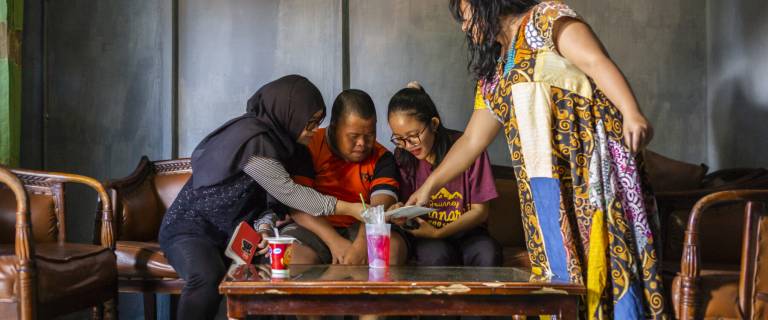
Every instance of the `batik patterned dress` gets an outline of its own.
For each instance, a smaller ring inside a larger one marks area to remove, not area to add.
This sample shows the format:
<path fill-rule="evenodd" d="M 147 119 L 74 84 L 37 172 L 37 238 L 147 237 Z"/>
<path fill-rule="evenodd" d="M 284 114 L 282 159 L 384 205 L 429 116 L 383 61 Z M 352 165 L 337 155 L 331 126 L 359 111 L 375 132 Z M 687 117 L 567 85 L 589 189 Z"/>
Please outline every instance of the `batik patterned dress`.
<path fill-rule="evenodd" d="M 553 26 L 560 18 L 581 19 L 570 7 L 557 1 L 546 1 L 536 6 L 526 15 L 508 56 L 500 60 L 493 81 L 478 81 L 475 109 L 488 109 L 502 123 L 518 182 L 527 246 L 534 275 L 564 279 L 585 284 L 588 290 L 585 312 L 588 319 L 614 318 L 619 319 L 666 318 L 658 258 L 658 217 L 654 198 L 645 184 L 641 158 L 631 154 L 623 143 L 622 117 L 619 111 L 585 74 L 556 51 L 553 39 Z"/>

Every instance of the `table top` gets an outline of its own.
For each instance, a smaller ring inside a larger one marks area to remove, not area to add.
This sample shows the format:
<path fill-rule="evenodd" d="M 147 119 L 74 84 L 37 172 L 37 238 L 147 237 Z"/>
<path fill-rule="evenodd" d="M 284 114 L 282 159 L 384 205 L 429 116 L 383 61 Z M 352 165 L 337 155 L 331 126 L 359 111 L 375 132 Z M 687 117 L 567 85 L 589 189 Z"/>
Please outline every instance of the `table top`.
<path fill-rule="evenodd" d="M 512 295 L 529 294 L 582 295 L 587 292 L 583 285 L 562 280 L 550 279 L 533 275 L 527 269 L 504 267 L 427 267 L 401 266 L 379 269 L 362 266 L 334 265 L 295 265 L 290 267 L 288 277 L 272 277 L 269 265 L 232 265 L 220 286 L 220 293 L 231 295 L 287 294 L 330 295 L 349 294 L 414 294 Z"/>

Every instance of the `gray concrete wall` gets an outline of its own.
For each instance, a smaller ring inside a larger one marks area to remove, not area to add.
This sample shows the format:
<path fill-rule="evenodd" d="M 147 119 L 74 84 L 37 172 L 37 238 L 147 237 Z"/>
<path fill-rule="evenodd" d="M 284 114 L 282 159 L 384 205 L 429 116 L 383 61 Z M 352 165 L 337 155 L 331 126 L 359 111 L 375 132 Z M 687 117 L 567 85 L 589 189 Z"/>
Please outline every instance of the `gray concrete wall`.
<path fill-rule="evenodd" d="M 651 148 L 671 157 L 697 163 L 707 161 L 705 84 L 707 65 L 706 60 L 704 7 L 698 0 L 682 0 L 671 3 L 660 0 L 637 2 L 594 0 L 568 0 L 569 4 L 575 8 L 593 28 L 605 45 L 611 56 L 625 73 L 636 94 L 642 108 L 657 130 Z M 350 0 L 350 62 L 351 86 L 369 91 L 379 108 L 380 119 L 384 119 L 386 106 L 391 95 L 410 80 L 418 80 L 422 82 L 435 101 L 447 126 L 455 128 L 464 128 L 472 111 L 473 84 L 466 70 L 466 53 L 463 34 L 451 17 L 445 0 L 411 1 L 405 0 L 383 1 Z M 495 164 L 509 164 L 509 155 L 503 139 L 499 137 L 488 149 Z M 387 142 L 391 133 L 385 121 L 379 121 L 379 139 Z"/>
<path fill-rule="evenodd" d="M 22 121 L 20 166 L 25 168 L 42 169 L 43 157 L 42 139 L 43 113 L 43 40 L 42 36 L 43 18 L 43 0 L 29 0 L 24 2 L 24 20 L 22 44 Z"/>
<path fill-rule="evenodd" d="M 411 80 L 419 80 L 435 102 L 447 127 L 461 130 L 465 127 L 473 110 L 474 84 L 466 68 L 467 54 L 464 35 L 449 13 L 447 0 L 424 0 L 416 1 L 402 0 L 384 1 L 350 0 L 350 87 L 364 90 L 370 94 L 376 104 L 379 118 L 377 134 L 379 141 L 391 149 L 391 131 L 387 123 L 386 111 L 389 100 L 393 94 Z M 503 138 L 500 134 L 489 150 L 492 162 L 496 164 L 511 164 L 509 153 Z"/>
<path fill-rule="evenodd" d="M 135 168 L 141 155 L 147 155 L 155 159 L 170 157 L 170 136 L 171 68 L 171 1 L 140 2 L 113 0 L 45 1 L 45 56 L 46 70 L 45 119 L 43 131 L 44 166 L 46 170 L 78 173 L 101 179 L 125 176 Z M 70 193 L 68 198 L 76 200 L 68 217 L 69 231 L 74 239 L 83 240 L 90 239 L 95 197 L 82 197 L 82 193 Z"/>
<path fill-rule="evenodd" d="M 624 73 L 635 92 L 640 106 L 655 128 L 655 137 L 650 146 L 654 150 L 670 157 L 695 163 L 706 162 L 707 146 L 706 127 L 706 33 L 705 4 L 699 0 L 675 0 L 616 1 L 596 0 L 565 0 L 587 21 L 604 44 L 610 55 Z"/>
<path fill-rule="evenodd" d="M 336 0 L 309 1 L 299 0 L 245 0 L 231 1 L 179 0 L 179 156 L 189 156 L 194 148 L 205 135 L 229 119 L 244 113 L 247 99 L 262 85 L 281 76 L 293 73 L 304 75 L 318 86 L 328 105 L 341 89 L 341 2 Z"/>
<path fill-rule="evenodd" d="M 707 44 L 708 56 L 708 87 L 707 102 L 709 116 L 708 131 L 709 137 L 708 162 L 715 168 L 746 167 L 768 167 L 768 151 L 766 147 L 768 140 L 768 73 L 768 14 L 768 2 L 761 0 L 746 0 L 728 1 L 708 0 L 707 4 L 708 38 Z"/>

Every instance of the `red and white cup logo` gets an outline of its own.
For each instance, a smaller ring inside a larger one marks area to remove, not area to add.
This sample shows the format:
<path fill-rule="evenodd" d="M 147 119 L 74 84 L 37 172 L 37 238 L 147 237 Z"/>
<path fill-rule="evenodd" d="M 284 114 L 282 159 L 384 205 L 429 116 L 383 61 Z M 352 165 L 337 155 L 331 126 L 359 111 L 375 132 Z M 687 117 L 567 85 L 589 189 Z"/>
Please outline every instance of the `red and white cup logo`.
<path fill-rule="evenodd" d="M 292 254 L 292 246 L 293 238 L 281 237 L 279 238 L 267 238 L 269 245 L 269 255 L 271 264 L 272 276 L 278 276 L 287 274 Z"/>

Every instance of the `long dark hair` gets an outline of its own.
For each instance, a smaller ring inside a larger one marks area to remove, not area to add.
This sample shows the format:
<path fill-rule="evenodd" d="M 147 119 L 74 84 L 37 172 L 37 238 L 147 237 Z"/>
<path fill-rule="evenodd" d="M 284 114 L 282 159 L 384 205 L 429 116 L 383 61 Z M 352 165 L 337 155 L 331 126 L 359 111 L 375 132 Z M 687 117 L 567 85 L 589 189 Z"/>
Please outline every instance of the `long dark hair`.
<path fill-rule="evenodd" d="M 498 58 L 502 50 L 501 44 L 497 42 L 497 37 L 502 28 L 500 18 L 512 14 L 522 14 L 540 2 L 537 0 L 450 0 L 450 10 L 454 18 L 459 22 L 463 22 L 461 11 L 461 1 L 467 1 L 472 9 L 472 16 L 466 34 L 469 56 L 468 69 L 479 79 L 490 79 L 494 74 Z M 479 43 L 474 43 L 472 33 L 476 28 L 481 38 Z"/>
<path fill-rule="evenodd" d="M 435 105 L 433 101 L 423 88 L 408 88 L 400 89 L 391 99 L 388 106 L 388 117 L 397 112 L 403 112 L 407 115 L 414 118 L 420 122 L 430 126 L 434 117 L 440 120 L 435 133 L 435 140 L 430 152 L 434 153 L 435 157 L 433 168 L 437 167 L 446 155 L 453 143 L 452 135 L 453 131 L 445 128 Z M 398 147 L 395 153 L 397 163 L 408 174 L 413 177 L 419 160 L 409 152 Z"/>

